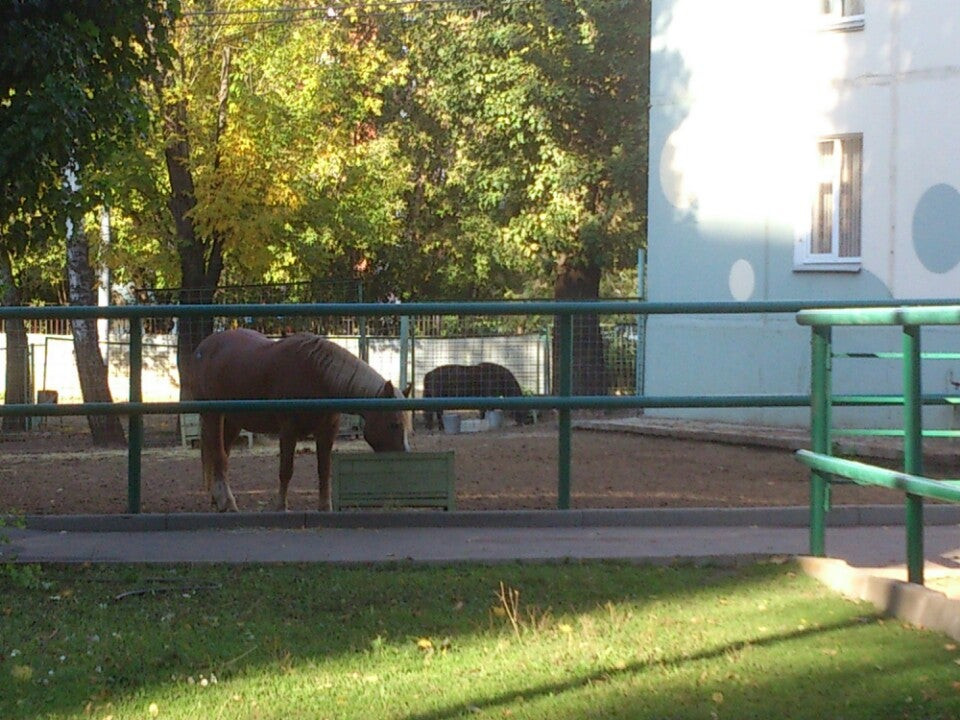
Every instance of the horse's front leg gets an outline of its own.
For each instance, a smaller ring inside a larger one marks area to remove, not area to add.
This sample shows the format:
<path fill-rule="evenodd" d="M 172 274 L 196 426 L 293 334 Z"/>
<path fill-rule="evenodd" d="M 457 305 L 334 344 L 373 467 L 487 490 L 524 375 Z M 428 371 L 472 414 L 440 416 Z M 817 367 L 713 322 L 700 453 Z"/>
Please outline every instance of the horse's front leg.
<path fill-rule="evenodd" d="M 206 413 L 201 415 L 201 458 L 205 486 L 210 493 L 212 503 L 219 512 L 230 511 L 237 512 L 238 508 L 228 483 L 227 476 L 229 444 L 236 437 L 228 439 L 225 432 L 223 415 Z"/>
<path fill-rule="evenodd" d="M 316 426 L 314 434 L 316 445 L 319 496 L 318 507 L 320 511 L 332 511 L 332 505 L 330 477 L 331 473 L 331 456 L 333 443 L 339 429 L 340 413 L 334 413 L 324 416 L 320 423 Z"/>
<path fill-rule="evenodd" d="M 280 429 L 280 455 L 279 488 L 276 510 L 282 512 L 287 511 L 287 498 L 288 488 L 293 472 L 293 462 L 296 446 L 296 432 L 291 429 Z"/>

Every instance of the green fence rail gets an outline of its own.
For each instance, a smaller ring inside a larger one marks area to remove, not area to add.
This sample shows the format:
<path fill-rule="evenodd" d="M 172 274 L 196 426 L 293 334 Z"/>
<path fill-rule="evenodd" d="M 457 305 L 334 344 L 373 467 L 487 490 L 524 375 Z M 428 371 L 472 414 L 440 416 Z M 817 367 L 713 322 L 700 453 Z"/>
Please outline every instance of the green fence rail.
<path fill-rule="evenodd" d="M 808 308 L 831 308 L 837 303 L 800 301 L 669 303 L 633 301 L 522 301 L 514 302 L 433 302 L 402 304 L 366 303 L 177 305 L 136 306 L 0 307 L 0 319 L 72 319 L 97 318 L 130 320 L 130 402 L 50 405 L 22 404 L 0 405 L 0 416 L 126 415 L 129 419 L 128 446 L 128 512 L 139 513 L 144 415 L 215 411 L 265 411 L 302 410 L 360 412 L 377 409 L 436 410 L 464 408 L 517 410 L 550 409 L 558 410 L 558 509 L 570 508 L 571 411 L 577 409 L 718 408 L 807 407 L 813 401 L 809 394 L 677 396 L 575 396 L 571 395 L 573 358 L 572 316 L 584 314 L 625 314 L 643 317 L 654 315 L 709 315 L 794 314 Z M 147 318 L 187 317 L 344 316 L 362 317 L 383 316 L 413 317 L 427 315 L 552 315 L 557 317 L 560 346 L 558 394 L 512 398 L 330 399 L 318 400 L 142 402 L 141 381 L 143 320 Z M 903 404 L 902 395 L 852 395 L 833 398 L 833 404 L 855 406 Z M 858 301 L 845 306 L 864 311 L 883 307 L 886 301 Z M 920 401 L 929 404 L 948 404 L 949 395 L 925 395 Z M 957 301 L 917 300 L 913 305 L 956 305 Z"/>
<path fill-rule="evenodd" d="M 861 485 L 873 485 L 883 487 L 933 499 L 951 502 L 960 502 L 960 480 L 935 480 L 876 466 L 866 463 L 815 453 L 805 450 L 797 450 L 796 455 L 799 461 L 816 470 L 849 479 Z"/>
<path fill-rule="evenodd" d="M 829 506 L 829 483 L 834 475 L 860 482 L 902 490 L 905 494 L 906 555 L 909 581 L 923 585 L 924 556 L 923 547 L 923 499 L 927 497 L 960 503 L 960 494 L 954 481 L 940 481 L 923 477 L 923 443 L 922 408 L 926 402 L 921 383 L 921 326 L 960 325 L 960 305 L 925 306 L 804 310 L 797 314 L 797 323 L 811 327 L 811 452 L 798 451 L 798 459 L 811 467 L 810 553 L 821 556 L 825 555 L 825 516 Z M 831 408 L 838 403 L 831 394 L 832 376 L 832 331 L 835 326 L 901 326 L 903 396 L 903 473 L 881 468 L 831 457 Z M 949 404 L 956 403 L 956 398 L 940 397 Z"/>

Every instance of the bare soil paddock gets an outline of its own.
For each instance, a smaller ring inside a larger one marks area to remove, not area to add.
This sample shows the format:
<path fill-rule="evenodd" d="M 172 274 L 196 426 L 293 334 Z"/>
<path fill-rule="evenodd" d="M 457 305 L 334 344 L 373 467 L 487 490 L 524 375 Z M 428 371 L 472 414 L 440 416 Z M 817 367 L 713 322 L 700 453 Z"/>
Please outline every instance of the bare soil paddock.
<path fill-rule="evenodd" d="M 788 451 L 696 441 L 649 437 L 628 433 L 575 430 L 573 438 L 572 505 L 578 508 L 734 507 L 804 505 L 808 500 L 807 472 Z M 127 451 L 93 449 L 82 419 L 70 418 L 61 423 L 54 418 L 44 430 L 0 436 L 0 512 L 43 514 L 122 513 L 126 510 Z M 454 435 L 419 430 L 413 439 L 414 451 L 454 450 L 458 509 L 555 509 L 557 493 L 557 436 L 555 423 L 543 422 L 533 426 L 515 427 L 511 423 L 502 430 Z M 171 417 L 148 417 L 143 463 L 142 512 L 191 512 L 211 509 L 201 481 L 199 450 L 180 448 Z M 254 449 L 237 444 L 231 457 L 231 482 L 240 510 L 272 509 L 277 486 L 278 454 L 276 439 L 258 435 Z M 291 509 L 306 510 L 317 506 L 315 454 L 304 444 L 296 459 L 289 497 Z M 834 504 L 899 504 L 902 497 L 888 490 L 841 486 L 834 488 Z M 347 440 L 337 443 L 343 450 L 369 450 L 363 441 Z"/>

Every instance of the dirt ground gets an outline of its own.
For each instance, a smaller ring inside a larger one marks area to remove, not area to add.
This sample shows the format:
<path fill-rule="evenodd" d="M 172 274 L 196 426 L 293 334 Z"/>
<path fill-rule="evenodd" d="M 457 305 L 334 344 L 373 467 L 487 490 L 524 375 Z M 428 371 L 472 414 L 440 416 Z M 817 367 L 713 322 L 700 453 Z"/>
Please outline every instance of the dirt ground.
<path fill-rule="evenodd" d="M 628 433 L 576 430 L 573 435 L 572 504 L 574 508 L 735 507 L 803 505 L 808 502 L 808 474 L 789 451 L 642 436 Z M 54 420 L 42 431 L 0 436 L 0 512 L 40 514 L 125 513 L 127 451 L 93 449 L 79 418 L 73 427 Z M 418 430 L 412 441 L 414 451 L 454 450 L 458 510 L 557 508 L 557 424 L 544 421 L 538 425 L 455 435 Z M 211 508 L 201 482 L 199 450 L 179 447 L 171 418 L 146 418 L 146 446 L 143 452 L 142 512 L 206 511 Z M 230 468 L 231 484 L 241 511 L 272 509 L 277 487 L 278 455 L 276 439 L 259 435 L 254 449 L 238 444 L 232 452 Z M 298 451 L 289 497 L 292 510 L 316 509 L 317 501 L 315 454 L 307 442 Z M 880 488 L 834 487 L 834 504 L 900 504 L 899 495 Z M 362 440 L 338 441 L 340 450 L 369 450 Z"/>

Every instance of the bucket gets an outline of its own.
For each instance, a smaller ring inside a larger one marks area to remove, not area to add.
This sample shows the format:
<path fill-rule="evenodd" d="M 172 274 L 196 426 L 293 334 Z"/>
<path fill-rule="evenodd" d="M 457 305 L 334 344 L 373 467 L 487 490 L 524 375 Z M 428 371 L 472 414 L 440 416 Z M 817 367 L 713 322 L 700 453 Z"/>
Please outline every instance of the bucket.
<path fill-rule="evenodd" d="M 459 434 L 461 430 L 461 418 L 459 414 L 453 413 L 444 413 L 442 419 L 444 432 L 447 434 Z"/>
<path fill-rule="evenodd" d="M 498 409 L 496 409 L 487 411 L 486 415 L 487 427 L 491 430 L 500 429 L 503 424 L 503 411 Z"/>

